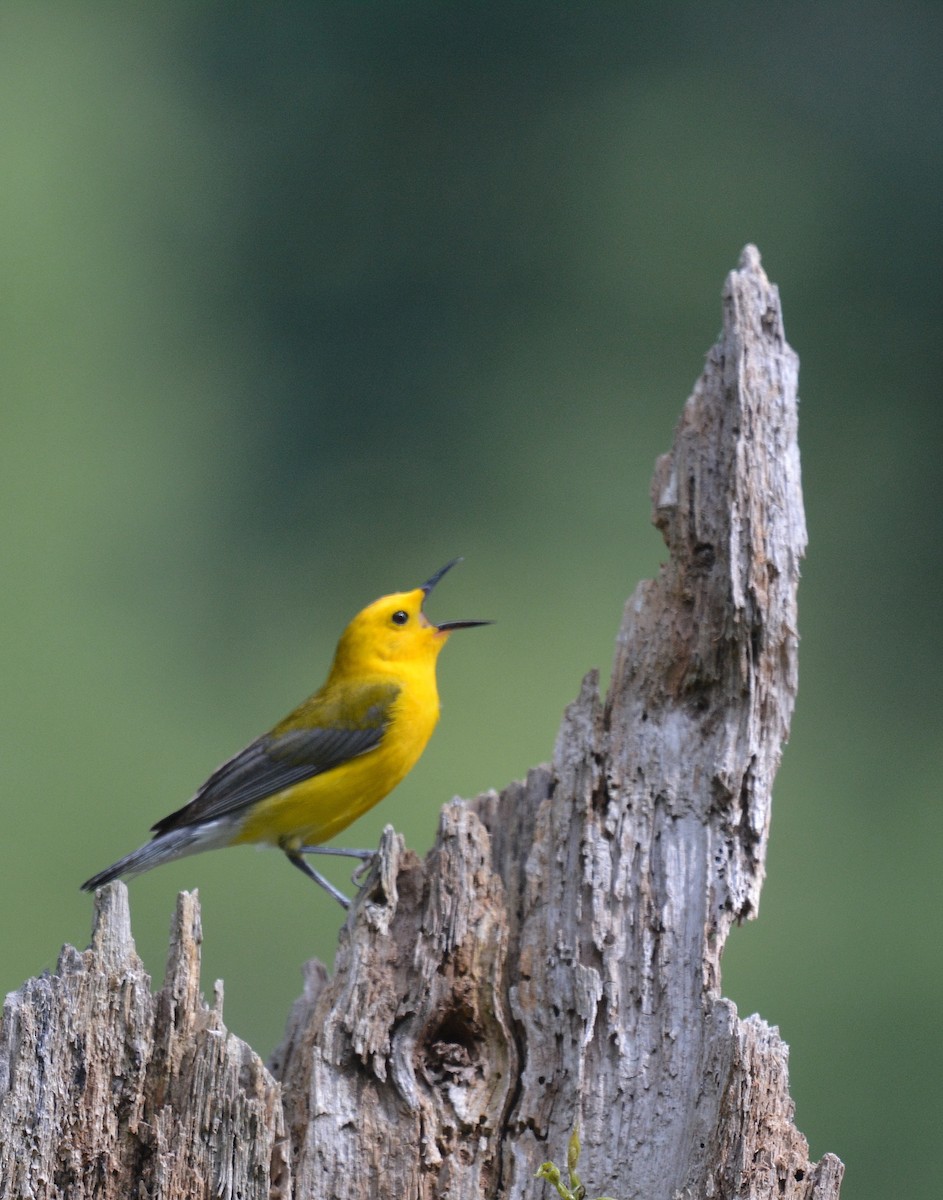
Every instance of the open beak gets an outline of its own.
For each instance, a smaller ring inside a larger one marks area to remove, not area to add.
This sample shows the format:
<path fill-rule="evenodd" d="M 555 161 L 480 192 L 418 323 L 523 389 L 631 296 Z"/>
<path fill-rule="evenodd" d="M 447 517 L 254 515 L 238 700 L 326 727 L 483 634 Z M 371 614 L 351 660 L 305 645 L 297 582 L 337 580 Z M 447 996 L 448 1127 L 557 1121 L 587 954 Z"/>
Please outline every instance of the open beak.
<path fill-rule="evenodd" d="M 457 629 L 488 625 L 494 622 L 486 620 L 447 621 L 434 627 L 440 632 L 450 632 Z M 420 587 L 426 598 L 442 577 L 453 567 L 462 561 L 462 557 L 457 557 L 441 568 L 425 583 Z"/>
<path fill-rule="evenodd" d="M 449 562 L 431 576 L 431 578 L 421 585 L 421 589 L 427 597 L 436 585 L 446 573 L 461 562 L 464 559 L 460 556 Z"/>

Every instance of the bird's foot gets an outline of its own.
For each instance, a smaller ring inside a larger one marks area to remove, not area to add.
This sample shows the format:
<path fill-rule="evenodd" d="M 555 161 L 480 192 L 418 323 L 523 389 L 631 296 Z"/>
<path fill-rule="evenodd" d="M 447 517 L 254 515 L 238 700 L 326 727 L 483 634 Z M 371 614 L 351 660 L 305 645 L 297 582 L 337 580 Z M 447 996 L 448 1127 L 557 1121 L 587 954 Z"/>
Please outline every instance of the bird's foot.
<path fill-rule="evenodd" d="M 310 854 L 322 854 L 360 859 L 360 865 L 352 872 L 351 881 L 359 890 L 363 885 L 377 855 L 377 851 L 372 849 L 355 849 L 328 847 L 317 845 L 303 845 L 294 852 L 299 855 Z"/>

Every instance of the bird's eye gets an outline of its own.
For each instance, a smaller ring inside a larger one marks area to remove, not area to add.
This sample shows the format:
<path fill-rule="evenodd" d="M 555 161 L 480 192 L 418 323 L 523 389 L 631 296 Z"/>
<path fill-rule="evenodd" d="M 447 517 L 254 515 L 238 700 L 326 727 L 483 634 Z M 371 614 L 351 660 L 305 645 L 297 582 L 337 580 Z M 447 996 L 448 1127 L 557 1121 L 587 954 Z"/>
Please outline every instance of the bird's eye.
<path fill-rule="evenodd" d="M 397 610 L 392 616 L 393 623 L 401 626 L 406 624 L 408 622 L 409 618 L 408 614 L 403 610 Z"/>

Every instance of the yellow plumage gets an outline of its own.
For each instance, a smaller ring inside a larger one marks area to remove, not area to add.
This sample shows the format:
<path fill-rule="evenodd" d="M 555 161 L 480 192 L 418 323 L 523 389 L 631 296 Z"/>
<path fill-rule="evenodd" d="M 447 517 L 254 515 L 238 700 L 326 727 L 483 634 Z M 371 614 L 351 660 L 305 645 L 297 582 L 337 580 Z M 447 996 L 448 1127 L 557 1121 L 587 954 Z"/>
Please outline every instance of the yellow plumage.
<path fill-rule="evenodd" d="M 220 767 L 199 790 L 189 804 L 155 824 L 153 840 L 81 885 L 89 891 L 119 876 L 135 874 L 168 861 L 214 847 L 258 842 L 280 847 L 291 861 L 345 904 L 347 900 L 303 859 L 302 854 L 311 853 L 386 796 L 405 776 L 421 756 L 440 715 L 435 666 L 439 653 L 453 629 L 488 624 L 479 620 L 432 625 L 422 611 L 423 601 L 438 581 L 458 560 L 452 561 L 418 589 L 383 597 L 360 612 L 343 631 L 326 684 L 268 732 Z M 363 856 L 364 852 L 325 851 Z"/>
<path fill-rule="evenodd" d="M 233 843 L 290 842 L 315 845 L 328 841 L 392 791 L 418 761 L 439 719 L 439 702 L 435 673 L 435 658 L 424 657 L 419 663 L 396 663 L 395 684 L 399 689 L 388 710 L 389 724 L 378 747 L 350 760 L 326 773 L 315 776 L 257 803 Z M 359 682 L 334 684 L 334 689 L 355 709 L 361 690 L 381 682 L 382 676 Z M 403 602 L 401 596 L 388 598 Z"/>

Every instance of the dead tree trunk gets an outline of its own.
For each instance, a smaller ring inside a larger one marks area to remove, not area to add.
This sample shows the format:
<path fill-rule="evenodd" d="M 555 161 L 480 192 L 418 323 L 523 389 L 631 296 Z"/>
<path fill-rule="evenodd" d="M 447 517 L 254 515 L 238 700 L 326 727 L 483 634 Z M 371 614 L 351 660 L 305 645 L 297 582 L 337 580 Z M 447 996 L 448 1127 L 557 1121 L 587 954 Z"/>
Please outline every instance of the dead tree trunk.
<path fill-rule="evenodd" d="M 180 897 L 165 985 L 153 996 L 131 940 L 125 889 L 113 884 L 98 896 L 93 946 L 82 955 L 67 946 L 54 975 L 33 980 L 7 998 L 0 1035 L 0 1193 L 4 1197 L 295 1197 L 316 1200 L 533 1198 L 553 1193 L 534 1173 L 546 1158 L 564 1164 L 569 1135 L 579 1125 L 583 1148 L 578 1170 L 590 1194 L 633 1200 L 715 1197 L 838 1198 L 842 1166 L 832 1154 L 815 1164 L 792 1121 L 784 1043 L 759 1017 L 742 1020 L 720 993 L 720 957 L 731 923 L 756 913 L 764 869 L 771 791 L 796 691 L 796 588 L 805 538 L 796 436 L 796 358 L 785 342 L 778 297 L 750 246 L 724 288 L 724 330 L 683 413 L 672 451 L 657 462 L 653 485 L 654 519 L 670 551 L 658 579 L 640 584 L 625 608 L 609 695 L 601 701 L 593 673 L 564 717 L 551 765 L 533 769 L 525 782 L 443 809 L 435 846 L 423 863 L 388 828 L 372 875 L 342 931 L 333 977 L 314 961 L 270 1070 L 222 1025 L 220 998 L 208 1009 L 199 995 L 199 914 L 193 897 Z"/>

